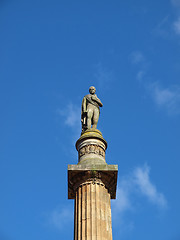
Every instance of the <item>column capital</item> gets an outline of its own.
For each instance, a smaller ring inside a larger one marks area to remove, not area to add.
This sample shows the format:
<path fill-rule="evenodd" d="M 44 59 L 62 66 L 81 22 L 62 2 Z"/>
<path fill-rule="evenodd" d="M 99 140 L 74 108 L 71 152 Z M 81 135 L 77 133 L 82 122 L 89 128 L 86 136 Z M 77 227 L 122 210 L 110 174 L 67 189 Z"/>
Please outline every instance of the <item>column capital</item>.
<path fill-rule="evenodd" d="M 107 189 L 110 194 L 112 200 L 116 198 L 116 190 L 117 180 L 118 166 L 116 165 L 111 165 L 103 164 L 105 165 L 100 164 L 100 165 L 87 166 L 75 165 L 68 165 L 68 198 L 70 199 L 74 199 L 77 188 L 82 184 L 88 184 L 89 182 L 93 182 L 93 184 L 100 184 L 102 183 Z"/>

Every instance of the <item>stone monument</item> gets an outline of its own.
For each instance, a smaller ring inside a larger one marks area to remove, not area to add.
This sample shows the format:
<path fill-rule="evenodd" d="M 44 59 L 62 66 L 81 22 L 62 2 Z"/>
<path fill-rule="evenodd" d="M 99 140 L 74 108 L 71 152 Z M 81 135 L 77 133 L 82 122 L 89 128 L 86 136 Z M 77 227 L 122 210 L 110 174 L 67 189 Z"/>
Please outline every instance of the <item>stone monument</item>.
<path fill-rule="evenodd" d="M 82 124 L 82 132 L 80 137 L 76 143 L 76 148 L 78 152 L 78 165 L 68 165 L 68 199 L 75 199 L 74 212 L 74 240 L 112 240 L 111 206 L 110 199 L 116 199 L 116 191 L 118 167 L 117 165 L 108 165 L 105 159 L 105 155 L 107 147 L 107 143 L 103 137 L 101 132 L 96 129 L 100 111 L 98 108 L 103 106 L 99 98 L 95 94 L 96 90 L 95 87 L 90 87 L 89 90 L 90 94 L 86 95 L 83 99 L 82 104 L 81 120 Z"/>
<path fill-rule="evenodd" d="M 99 107 L 102 107 L 103 105 L 100 100 L 96 95 L 95 93 L 96 91 L 95 87 L 91 86 L 89 89 L 89 94 L 84 97 L 82 103 L 81 113 L 82 131 L 83 132 L 88 129 L 91 129 L 91 125 L 92 125 L 92 129 L 96 129 L 99 118 L 100 111 Z"/>

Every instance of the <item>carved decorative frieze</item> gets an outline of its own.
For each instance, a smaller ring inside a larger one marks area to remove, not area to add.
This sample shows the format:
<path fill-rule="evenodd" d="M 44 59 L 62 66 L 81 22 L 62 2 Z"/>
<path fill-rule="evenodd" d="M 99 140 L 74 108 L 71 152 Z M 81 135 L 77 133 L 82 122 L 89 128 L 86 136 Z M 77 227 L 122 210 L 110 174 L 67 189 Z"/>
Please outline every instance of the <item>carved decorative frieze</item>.
<path fill-rule="evenodd" d="M 90 144 L 92 145 L 87 145 L 83 147 L 79 150 L 79 157 L 81 157 L 86 154 L 97 154 L 102 156 L 105 157 L 105 153 L 104 149 L 100 146 L 96 145 L 92 144 L 94 145 Z"/>

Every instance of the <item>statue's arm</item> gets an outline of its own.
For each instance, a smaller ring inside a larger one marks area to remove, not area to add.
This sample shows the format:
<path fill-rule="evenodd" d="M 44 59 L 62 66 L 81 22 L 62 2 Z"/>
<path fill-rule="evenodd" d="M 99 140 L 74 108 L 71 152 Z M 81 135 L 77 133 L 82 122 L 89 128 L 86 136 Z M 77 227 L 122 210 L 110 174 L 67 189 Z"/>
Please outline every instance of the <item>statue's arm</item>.
<path fill-rule="evenodd" d="M 86 101 L 86 97 L 84 97 L 82 103 L 82 113 L 87 112 Z"/>
<path fill-rule="evenodd" d="M 97 98 L 99 102 L 98 102 L 100 107 L 104 106 L 103 105 L 100 99 L 98 98 Z"/>
<path fill-rule="evenodd" d="M 100 99 L 95 95 L 93 98 L 93 100 L 97 102 L 100 107 L 104 106 L 103 105 Z"/>

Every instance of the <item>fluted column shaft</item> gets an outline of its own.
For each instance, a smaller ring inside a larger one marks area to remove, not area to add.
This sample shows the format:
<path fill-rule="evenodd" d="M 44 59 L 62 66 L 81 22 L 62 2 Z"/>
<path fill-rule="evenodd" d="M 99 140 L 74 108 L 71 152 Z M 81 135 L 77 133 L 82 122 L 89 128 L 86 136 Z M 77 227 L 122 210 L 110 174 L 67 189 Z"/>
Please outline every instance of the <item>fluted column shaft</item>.
<path fill-rule="evenodd" d="M 101 180 L 92 179 L 85 182 L 78 187 L 76 191 L 75 202 L 75 211 L 74 218 L 75 216 L 74 222 L 75 226 L 74 227 L 74 240 L 112 240 L 112 231 L 111 214 L 110 195 L 107 189 Z"/>
<path fill-rule="evenodd" d="M 112 240 L 111 206 L 110 199 L 116 199 L 116 190 L 118 167 L 117 165 L 108 165 L 105 159 L 105 155 L 107 147 L 107 143 L 103 137 L 101 132 L 96 129 L 90 129 L 81 134 L 80 138 L 76 141 L 76 148 L 78 152 L 78 165 L 68 165 L 68 199 L 75 199 L 74 228 L 74 240 Z"/>

